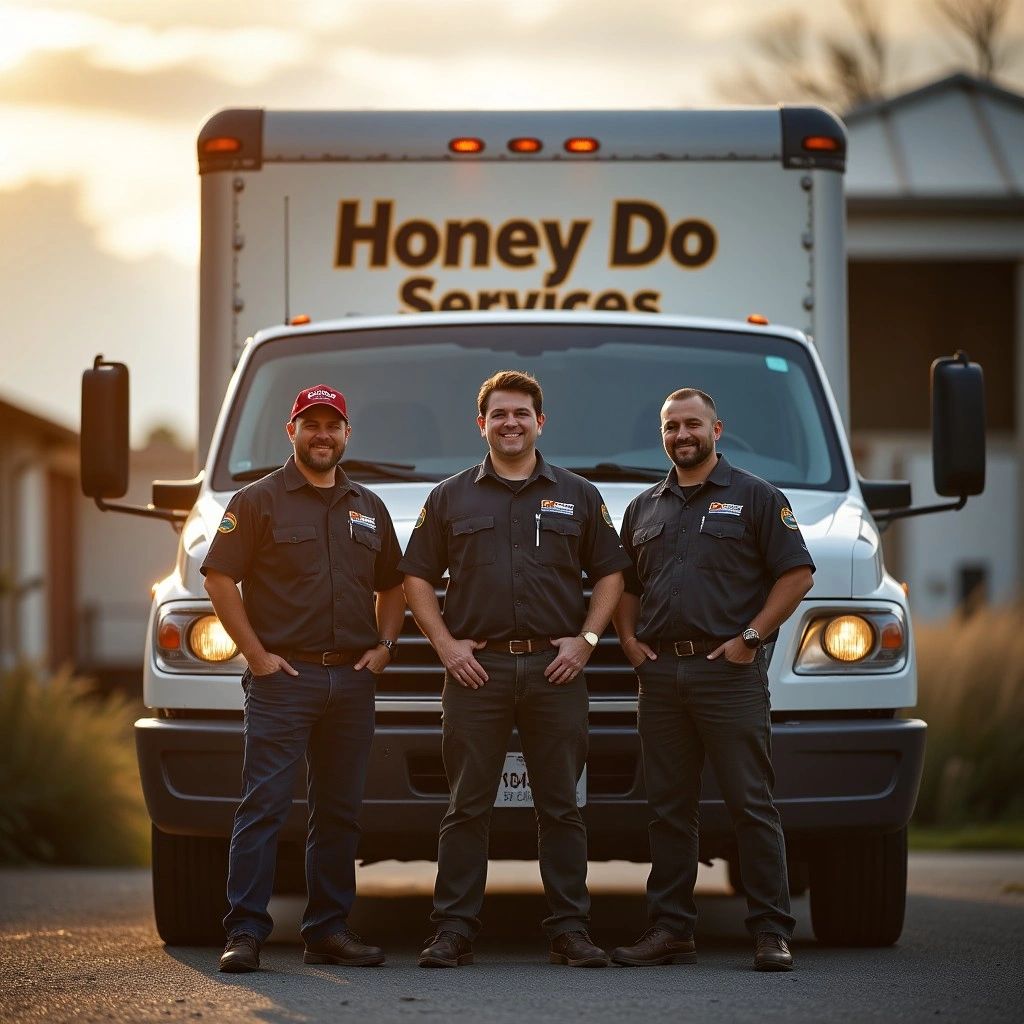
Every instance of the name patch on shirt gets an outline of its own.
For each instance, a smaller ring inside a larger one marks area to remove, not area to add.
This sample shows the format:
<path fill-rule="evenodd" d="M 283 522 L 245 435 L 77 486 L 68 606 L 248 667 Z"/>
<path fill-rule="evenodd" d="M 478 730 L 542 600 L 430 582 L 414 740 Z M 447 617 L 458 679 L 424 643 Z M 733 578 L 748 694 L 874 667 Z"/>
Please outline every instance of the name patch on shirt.
<path fill-rule="evenodd" d="M 708 514 L 718 514 L 738 516 L 742 513 L 743 508 L 743 504 L 738 504 L 718 502 L 710 502 L 708 510 Z"/>
<path fill-rule="evenodd" d="M 349 511 L 350 521 L 352 526 L 362 526 L 375 531 L 376 529 L 375 519 L 371 517 L 354 510 Z"/>
<path fill-rule="evenodd" d="M 556 501 L 549 499 L 545 499 L 540 502 L 541 512 L 549 512 L 572 516 L 574 512 L 574 504 L 570 503 Z"/>

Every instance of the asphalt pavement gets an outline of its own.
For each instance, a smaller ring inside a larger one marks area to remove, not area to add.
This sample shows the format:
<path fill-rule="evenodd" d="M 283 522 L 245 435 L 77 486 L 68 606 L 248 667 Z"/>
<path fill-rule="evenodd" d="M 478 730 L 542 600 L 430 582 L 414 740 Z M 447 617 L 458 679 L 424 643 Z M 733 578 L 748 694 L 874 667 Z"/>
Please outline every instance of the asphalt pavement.
<path fill-rule="evenodd" d="M 722 1021 L 1024 1021 L 1024 854 L 933 854 L 911 855 L 907 924 L 899 944 L 889 949 L 830 949 L 813 942 L 807 898 L 797 900 L 796 970 L 790 974 L 759 974 L 751 971 L 751 945 L 742 926 L 743 902 L 727 892 L 722 869 L 701 869 L 697 965 L 637 969 L 582 970 L 550 965 L 539 923 L 544 911 L 536 864 L 493 864 L 475 966 L 451 970 L 418 970 L 415 956 L 430 930 L 427 920 L 433 865 L 381 864 L 362 870 L 353 928 L 386 948 L 389 962 L 382 968 L 354 969 L 302 965 L 297 929 L 300 900 L 276 900 L 273 907 L 278 926 L 263 953 L 264 970 L 254 975 L 220 975 L 215 968 L 219 949 L 164 947 L 152 924 L 147 870 L 11 869 L 0 870 L 0 1021 L 7 1022 L 115 1021 L 249 1021 L 290 1024 L 330 1020 L 519 1022 Z M 595 939 L 608 947 L 633 940 L 644 926 L 643 865 L 597 864 L 591 866 Z"/>

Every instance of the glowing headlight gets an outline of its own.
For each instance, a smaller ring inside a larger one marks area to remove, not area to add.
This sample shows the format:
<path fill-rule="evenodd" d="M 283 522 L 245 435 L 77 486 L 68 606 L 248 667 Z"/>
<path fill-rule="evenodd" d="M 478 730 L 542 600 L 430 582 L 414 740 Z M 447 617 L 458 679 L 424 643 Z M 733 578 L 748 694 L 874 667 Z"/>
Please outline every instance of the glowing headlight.
<path fill-rule="evenodd" d="M 213 662 L 227 662 L 237 654 L 237 648 L 218 618 L 214 615 L 206 615 L 196 620 L 189 631 L 188 644 L 193 654 L 204 661 Z"/>
<path fill-rule="evenodd" d="M 851 662 L 862 660 L 870 651 L 874 643 L 874 633 L 869 623 L 861 617 L 852 615 L 845 615 L 834 619 L 826 626 L 822 638 L 822 646 L 827 654 L 838 661 Z"/>

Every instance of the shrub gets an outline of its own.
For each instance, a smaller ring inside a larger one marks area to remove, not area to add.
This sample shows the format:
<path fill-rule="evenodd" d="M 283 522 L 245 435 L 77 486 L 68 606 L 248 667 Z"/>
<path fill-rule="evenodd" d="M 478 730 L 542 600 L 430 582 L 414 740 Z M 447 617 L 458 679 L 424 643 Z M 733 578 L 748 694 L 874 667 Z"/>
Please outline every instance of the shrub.
<path fill-rule="evenodd" d="M 916 632 L 919 673 L 919 702 L 914 712 L 929 724 L 925 769 L 915 820 L 927 824 L 953 825 L 1024 819 L 1024 604 L 998 608 L 981 608 L 969 617 L 956 616 L 944 622 L 920 625 Z"/>
<path fill-rule="evenodd" d="M 0 863 L 40 862 L 91 865 L 145 863 L 148 855 L 148 819 L 142 797 L 131 734 L 131 705 L 123 696 L 92 696 L 87 682 L 64 670 L 46 678 L 24 665 L 0 674 Z"/>

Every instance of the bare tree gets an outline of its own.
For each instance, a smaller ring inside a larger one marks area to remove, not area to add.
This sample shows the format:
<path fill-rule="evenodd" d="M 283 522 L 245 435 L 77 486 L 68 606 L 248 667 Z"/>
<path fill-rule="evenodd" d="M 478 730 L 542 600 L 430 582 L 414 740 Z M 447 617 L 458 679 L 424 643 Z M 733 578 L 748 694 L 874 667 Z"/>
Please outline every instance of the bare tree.
<path fill-rule="evenodd" d="M 957 36 L 962 49 L 964 43 L 970 49 L 975 71 L 980 77 L 990 78 L 1007 63 L 1011 47 L 1002 40 L 1011 6 L 1011 0 L 935 0 L 934 7 L 940 18 Z"/>

